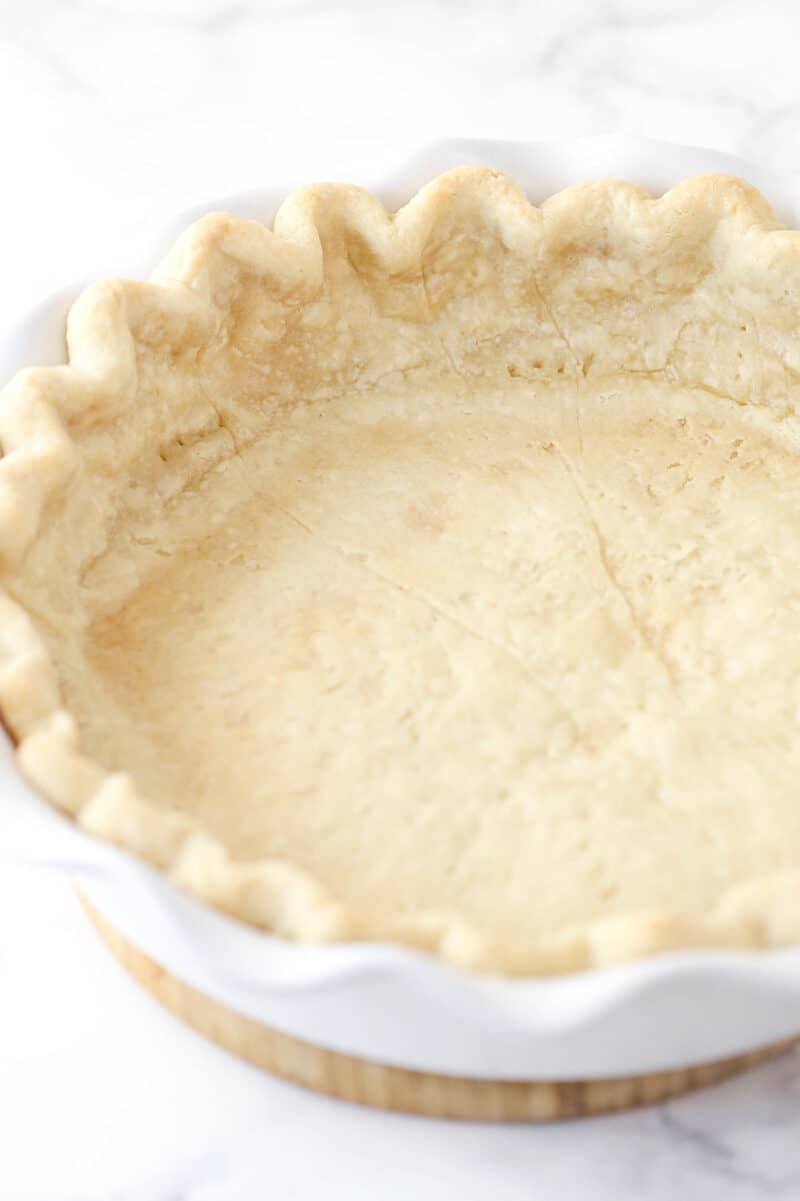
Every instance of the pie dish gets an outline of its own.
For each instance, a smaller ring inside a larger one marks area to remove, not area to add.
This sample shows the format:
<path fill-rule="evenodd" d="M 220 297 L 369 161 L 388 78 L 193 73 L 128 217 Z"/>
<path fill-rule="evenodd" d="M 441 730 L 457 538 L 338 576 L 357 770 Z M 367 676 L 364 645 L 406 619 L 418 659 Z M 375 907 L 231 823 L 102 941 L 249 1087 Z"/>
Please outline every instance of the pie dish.
<path fill-rule="evenodd" d="M 792 626 L 799 595 L 792 572 L 800 531 L 793 503 L 799 244 L 748 185 L 725 175 L 691 179 L 658 200 L 617 181 L 571 187 L 536 209 L 506 175 L 466 167 L 437 178 L 392 219 L 361 190 L 325 184 L 300 191 L 280 209 L 273 234 L 257 223 L 217 214 L 189 229 L 150 283 L 96 284 L 70 313 L 70 366 L 24 372 L 6 389 L 0 414 L 0 538 L 2 577 L 0 703 L 26 777 L 82 826 L 141 855 L 198 896 L 254 925 L 300 940 L 386 939 L 423 947 L 464 966 L 510 974 L 549 974 L 606 964 L 670 947 L 784 945 L 798 940 L 797 665 Z"/>

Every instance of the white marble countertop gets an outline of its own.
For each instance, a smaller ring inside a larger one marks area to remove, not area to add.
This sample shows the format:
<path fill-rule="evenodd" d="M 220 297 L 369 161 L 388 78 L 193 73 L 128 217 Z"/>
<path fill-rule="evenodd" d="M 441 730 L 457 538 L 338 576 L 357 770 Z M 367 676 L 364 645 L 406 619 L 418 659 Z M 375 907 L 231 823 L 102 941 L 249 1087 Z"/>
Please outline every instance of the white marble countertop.
<path fill-rule="evenodd" d="M 181 195 L 187 203 L 264 181 L 275 148 L 293 141 L 426 140 L 442 136 L 545 138 L 596 132 L 619 132 L 712 146 L 776 165 L 800 166 L 799 5 L 783 0 L 563 0 L 559 3 L 353 0 L 331 4 L 310 0 L 51 0 L 23 5 L 0 3 L 0 101 L 4 115 L 0 320 L 80 272 L 86 248 L 111 256 L 123 233 L 144 229 Z M 548 1128 L 491 1128 L 381 1115 L 307 1095 L 234 1061 L 181 1027 L 131 984 L 94 937 L 65 882 L 2 866 L 0 886 L 0 1197 L 16 1201 L 245 1201 L 261 1198 L 472 1198 L 619 1201 L 795 1199 L 800 1196 L 800 1054 L 789 1055 L 726 1085 L 646 1112 Z"/>

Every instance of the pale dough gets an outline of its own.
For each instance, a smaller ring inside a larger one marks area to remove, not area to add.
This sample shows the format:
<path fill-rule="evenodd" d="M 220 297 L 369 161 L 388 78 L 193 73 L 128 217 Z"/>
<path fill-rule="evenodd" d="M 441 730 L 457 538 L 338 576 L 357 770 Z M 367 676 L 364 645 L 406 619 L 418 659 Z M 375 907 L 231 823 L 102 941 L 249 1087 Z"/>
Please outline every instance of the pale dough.
<path fill-rule="evenodd" d="M 6 442 L 50 387 L 73 455 L 5 579 L 12 648 L 0 688 L 30 778 L 92 830 L 137 849 L 201 895 L 243 917 L 295 937 L 392 937 L 430 947 L 458 962 L 503 971 L 559 971 L 684 943 L 776 943 L 798 936 L 796 877 L 800 864 L 800 639 L 800 432 L 793 407 L 798 375 L 786 308 L 797 304 L 794 259 L 780 274 L 763 245 L 745 255 L 759 201 L 733 180 L 706 179 L 656 203 L 615 183 L 554 199 L 531 243 L 536 274 L 515 221 L 496 234 L 485 200 L 533 215 L 503 177 L 466 171 L 443 178 L 383 251 L 372 203 L 344 190 L 337 227 L 309 193 L 327 257 L 322 294 L 305 259 L 277 270 L 248 223 L 217 225 L 177 252 L 166 269 L 190 282 L 187 293 L 144 285 L 172 297 L 151 314 L 146 292 L 113 292 L 137 345 L 135 378 L 80 359 L 100 323 L 118 319 L 105 292 L 73 316 L 73 377 L 42 373 L 7 402 Z M 223 249 L 210 285 L 199 269 Z M 307 245 L 286 216 L 286 244 Z M 34 625 L 17 637 L 20 605 Z"/>
<path fill-rule="evenodd" d="M 794 734 L 800 702 L 800 477 L 798 448 L 786 439 L 766 437 L 710 398 L 647 382 L 617 390 L 538 389 L 527 383 L 467 400 L 444 378 L 423 389 L 407 381 L 400 395 L 378 392 L 332 419 L 312 408 L 288 435 L 265 441 L 207 478 L 196 502 L 213 514 L 219 486 L 229 494 L 232 471 L 244 496 L 214 532 L 168 561 L 145 588 L 86 634 L 91 676 L 82 660 L 66 691 L 90 752 L 115 769 L 131 769 L 147 796 L 196 815 L 240 859 L 280 856 L 303 866 L 345 900 L 376 914 L 449 906 L 505 935 L 524 926 L 540 936 L 559 924 L 656 904 L 699 910 L 744 876 L 792 866 L 800 853 L 800 743 Z"/>

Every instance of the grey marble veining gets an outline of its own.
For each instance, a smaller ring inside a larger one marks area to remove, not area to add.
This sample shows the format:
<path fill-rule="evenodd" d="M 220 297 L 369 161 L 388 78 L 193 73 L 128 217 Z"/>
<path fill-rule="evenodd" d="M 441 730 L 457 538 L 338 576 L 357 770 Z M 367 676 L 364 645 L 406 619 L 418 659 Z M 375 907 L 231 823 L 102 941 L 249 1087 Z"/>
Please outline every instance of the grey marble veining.
<path fill-rule="evenodd" d="M 146 228 L 175 197 L 213 195 L 265 179 L 276 146 L 366 138 L 385 142 L 451 136 L 543 138 L 616 131 L 708 145 L 777 165 L 800 166 L 800 86 L 796 69 L 800 5 L 784 0 L 564 0 L 560 3 L 348 0 L 331 5 L 319 0 L 46 0 L 28 4 L 0 3 L 0 96 L 4 119 L 0 317 L 71 277 L 88 245 L 113 249 L 121 225 Z M 241 1201 L 271 1197 L 379 1198 L 604 1201 L 751 1201 L 800 1199 L 800 1054 L 791 1054 L 721 1087 L 645 1112 L 548 1128 L 465 1126 L 382 1115 L 324 1101 L 263 1077 L 194 1037 L 137 992 L 99 947 L 63 883 L 4 868 L 0 875 L 0 1195 L 11 1201 Z"/>

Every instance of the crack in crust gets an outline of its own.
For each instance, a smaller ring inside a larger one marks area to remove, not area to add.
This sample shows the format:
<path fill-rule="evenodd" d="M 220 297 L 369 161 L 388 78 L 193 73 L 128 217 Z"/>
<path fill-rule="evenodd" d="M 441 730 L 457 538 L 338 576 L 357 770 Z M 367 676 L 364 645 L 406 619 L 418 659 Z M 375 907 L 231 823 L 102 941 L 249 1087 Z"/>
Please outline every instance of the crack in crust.
<path fill-rule="evenodd" d="M 590 501 L 585 483 L 577 466 L 559 445 L 554 443 L 553 447 L 558 455 L 570 480 L 581 505 L 585 512 L 596 543 L 598 559 L 614 593 L 619 596 L 628 614 L 632 626 L 642 643 L 665 673 L 673 689 L 675 684 L 674 670 L 664 654 L 655 643 L 652 636 L 632 599 L 629 591 L 622 582 L 611 562 L 606 538 L 603 534 Z"/>

